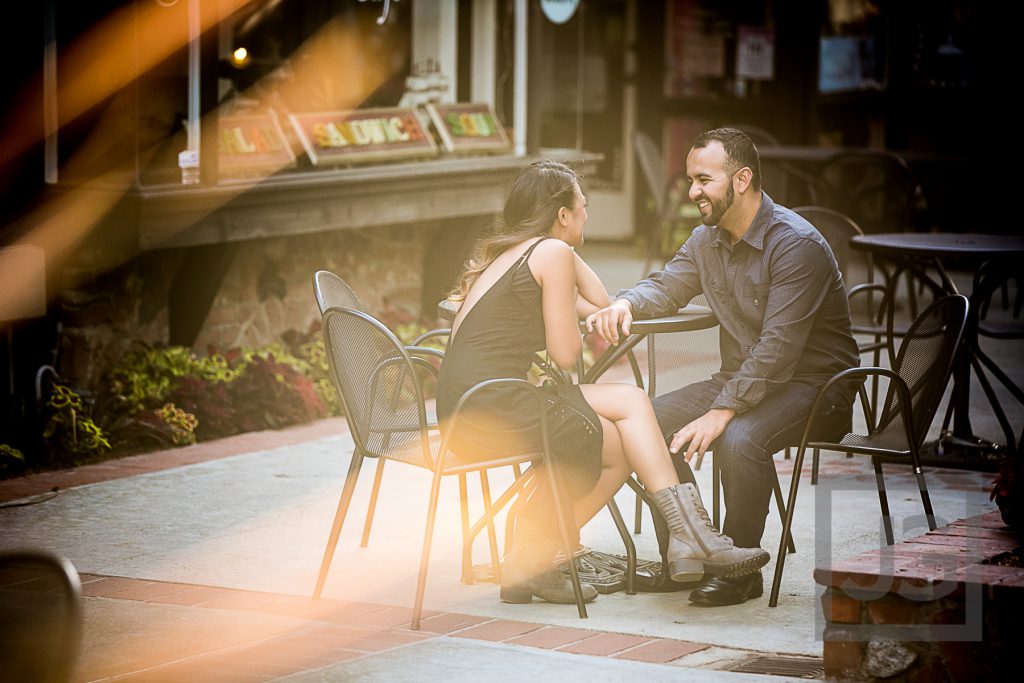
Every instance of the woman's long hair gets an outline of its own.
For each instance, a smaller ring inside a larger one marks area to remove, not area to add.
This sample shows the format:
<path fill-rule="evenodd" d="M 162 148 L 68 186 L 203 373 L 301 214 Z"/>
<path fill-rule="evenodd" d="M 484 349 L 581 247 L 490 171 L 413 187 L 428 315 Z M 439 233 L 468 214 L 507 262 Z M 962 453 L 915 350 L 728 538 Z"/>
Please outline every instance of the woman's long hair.
<path fill-rule="evenodd" d="M 502 214 L 491 231 L 478 241 L 455 290 L 447 297 L 454 302 L 463 301 L 479 275 L 504 251 L 531 238 L 548 235 L 561 207 L 575 208 L 575 186 L 579 180 L 579 175 L 563 163 L 545 160 L 533 163 L 519 171 L 511 183 Z"/>

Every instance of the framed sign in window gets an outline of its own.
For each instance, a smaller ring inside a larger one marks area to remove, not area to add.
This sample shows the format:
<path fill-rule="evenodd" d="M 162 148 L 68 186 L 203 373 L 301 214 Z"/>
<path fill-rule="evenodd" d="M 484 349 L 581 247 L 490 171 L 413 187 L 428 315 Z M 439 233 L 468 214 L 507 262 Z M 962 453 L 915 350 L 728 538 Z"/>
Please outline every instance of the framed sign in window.
<path fill-rule="evenodd" d="M 494 151 L 506 151 L 511 145 L 503 127 L 488 104 L 483 103 L 444 104 L 431 103 L 426 106 L 429 114 L 446 150 L 452 152 L 485 150 Z"/>
<path fill-rule="evenodd" d="M 239 172 L 262 171 L 275 171 L 279 169 L 294 167 L 296 160 L 280 126 L 277 117 L 269 114 L 253 115 L 221 116 L 219 119 L 218 168 L 221 173 L 229 174 Z"/>
<path fill-rule="evenodd" d="M 412 108 L 381 108 L 373 109 L 292 114 L 290 120 L 313 165 L 340 164 L 359 161 L 409 158 L 436 155 L 437 149 L 434 140 L 426 131 Z"/>

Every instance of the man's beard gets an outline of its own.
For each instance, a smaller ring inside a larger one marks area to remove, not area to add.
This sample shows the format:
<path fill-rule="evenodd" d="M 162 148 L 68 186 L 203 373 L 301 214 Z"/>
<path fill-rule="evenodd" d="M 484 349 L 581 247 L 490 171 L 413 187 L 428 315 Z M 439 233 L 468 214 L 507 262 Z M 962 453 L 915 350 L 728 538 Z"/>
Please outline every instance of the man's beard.
<path fill-rule="evenodd" d="M 710 226 L 717 226 L 720 222 L 725 212 L 734 204 L 734 191 L 730 182 L 725 196 L 720 202 L 708 197 L 711 207 L 711 213 L 706 217 L 701 216 L 703 224 Z"/>

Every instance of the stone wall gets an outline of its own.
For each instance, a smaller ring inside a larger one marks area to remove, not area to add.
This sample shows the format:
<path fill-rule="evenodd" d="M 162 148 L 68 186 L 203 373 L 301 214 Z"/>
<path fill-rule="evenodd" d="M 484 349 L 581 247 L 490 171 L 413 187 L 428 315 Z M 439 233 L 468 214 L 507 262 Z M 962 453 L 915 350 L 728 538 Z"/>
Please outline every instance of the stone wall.
<path fill-rule="evenodd" d="M 193 347 L 199 352 L 243 346 L 259 346 L 272 342 L 289 329 L 305 331 L 319 316 L 312 290 L 312 274 L 319 269 L 329 269 L 344 278 L 373 311 L 396 306 L 419 316 L 427 245 L 438 231 L 432 226 L 409 225 L 328 232 L 240 242 Z M 113 363 L 137 341 L 165 345 L 169 338 L 167 300 L 176 271 L 189 255 L 188 249 L 148 251 L 118 268 L 90 278 L 78 273 L 75 279 L 89 283 L 65 290 L 60 297 L 60 319 L 62 324 L 60 374 L 66 380 L 84 388 L 96 387 Z"/>

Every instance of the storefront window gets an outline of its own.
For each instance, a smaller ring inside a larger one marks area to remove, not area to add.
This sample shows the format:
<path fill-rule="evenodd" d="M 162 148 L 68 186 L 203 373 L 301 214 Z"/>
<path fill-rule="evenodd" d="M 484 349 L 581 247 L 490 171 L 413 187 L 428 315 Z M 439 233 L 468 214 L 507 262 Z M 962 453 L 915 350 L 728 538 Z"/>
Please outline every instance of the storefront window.
<path fill-rule="evenodd" d="M 588 188 L 616 188 L 621 185 L 624 154 L 630 151 L 625 144 L 622 121 L 624 104 L 623 77 L 625 41 L 626 4 L 624 0 L 589 0 L 581 3 L 571 18 L 564 23 L 555 23 L 543 13 L 539 3 L 531 3 L 530 27 L 531 55 L 543 55 L 543 59 L 531 59 L 529 85 L 530 119 L 528 125 L 530 149 L 562 148 L 601 153 L 605 157 L 587 177 Z"/>

